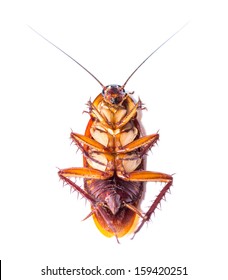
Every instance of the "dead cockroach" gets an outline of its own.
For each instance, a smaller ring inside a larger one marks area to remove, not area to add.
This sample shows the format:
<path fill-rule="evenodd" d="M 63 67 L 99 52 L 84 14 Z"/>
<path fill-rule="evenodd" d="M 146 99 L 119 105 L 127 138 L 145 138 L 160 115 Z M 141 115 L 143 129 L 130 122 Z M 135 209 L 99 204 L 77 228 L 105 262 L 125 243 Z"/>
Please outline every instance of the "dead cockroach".
<path fill-rule="evenodd" d="M 183 28 L 183 27 L 170 37 L 149 55 L 130 75 L 122 86 L 118 85 L 111 85 L 105 86 L 89 71 L 77 61 L 73 58 L 40 34 L 34 30 L 39 35 L 70 58 L 91 75 L 102 87 L 102 92 L 97 96 L 93 102 L 89 101 L 88 103 L 90 119 L 86 128 L 84 135 L 72 132 L 71 138 L 78 148 L 82 151 L 84 167 L 74 167 L 59 170 L 58 174 L 61 179 L 79 193 L 91 203 L 91 211 L 85 219 L 92 216 L 97 227 L 107 237 L 115 236 L 117 240 L 129 232 L 135 224 L 136 218 L 142 218 L 135 231 L 134 235 L 141 229 L 145 222 L 149 221 L 151 216 L 171 186 L 174 178 L 170 175 L 163 173 L 144 170 L 144 158 L 148 150 L 156 143 L 159 138 L 159 134 L 157 133 L 146 136 L 141 135 L 140 125 L 137 119 L 137 111 L 142 110 L 143 106 L 140 100 L 136 102 L 132 99 L 131 94 L 125 91 L 126 84 L 133 75 L 151 56 L 177 33 Z M 143 192 L 144 182 L 165 182 L 164 186 L 146 213 L 143 214 L 139 209 L 139 203 Z M 69 178 L 76 178 L 80 177 L 84 178 L 84 190 Z"/>

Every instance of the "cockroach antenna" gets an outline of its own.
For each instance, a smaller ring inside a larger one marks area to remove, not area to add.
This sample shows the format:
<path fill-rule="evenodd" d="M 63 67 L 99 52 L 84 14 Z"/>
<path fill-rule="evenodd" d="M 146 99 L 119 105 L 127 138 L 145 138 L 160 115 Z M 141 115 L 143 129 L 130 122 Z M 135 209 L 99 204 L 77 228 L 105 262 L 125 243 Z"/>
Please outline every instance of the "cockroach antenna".
<path fill-rule="evenodd" d="M 46 41 L 60 51 L 76 63 L 88 73 L 101 85 L 104 90 L 105 86 L 100 82 L 96 76 L 92 74 L 92 73 L 76 60 L 71 56 L 59 47 L 53 43 L 45 37 L 40 33 L 33 28 L 31 26 L 27 25 L 30 29 Z"/>
<path fill-rule="evenodd" d="M 94 75 L 86 68 L 80 63 L 75 59 L 59 47 L 53 43 L 45 37 L 40 33 L 33 28 L 31 26 L 27 25 L 29 28 L 46 41 L 64 54 L 76 63 L 88 73 L 101 85 L 104 90 L 106 88 L 95 75 Z M 188 22 L 185 24 L 178 30 L 166 40 L 159 46 L 144 60 L 140 64 L 130 75 L 122 86 L 121 89 L 124 89 L 126 85 L 131 78 L 144 63 L 155 53 L 172 38 L 184 28 L 190 22 Z"/>
<path fill-rule="evenodd" d="M 124 89 L 126 85 L 131 78 L 144 63 L 155 53 L 163 46 L 178 33 L 184 28 L 188 25 L 189 22 L 186 23 L 179 29 L 166 40 L 159 46 L 148 56 L 143 60 L 140 64 L 130 75 L 125 82 L 121 88 Z"/>

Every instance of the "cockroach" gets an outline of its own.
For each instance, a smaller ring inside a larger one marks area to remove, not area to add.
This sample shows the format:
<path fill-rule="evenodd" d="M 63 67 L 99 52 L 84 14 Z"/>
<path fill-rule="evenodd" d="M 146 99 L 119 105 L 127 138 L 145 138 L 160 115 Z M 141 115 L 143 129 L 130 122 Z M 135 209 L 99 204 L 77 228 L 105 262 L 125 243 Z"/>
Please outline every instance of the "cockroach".
<path fill-rule="evenodd" d="M 108 237 L 115 236 L 117 240 L 133 230 L 135 235 L 150 218 L 172 185 L 173 181 L 173 176 L 164 173 L 145 170 L 144 158 L 152 147 L 159 139 L 159 133 L 143 136 L 141 132 L 140 124 L 137 118 L 137 111 L 144 109 L 141 100 L 134 101 L 131 95 L 134 93 L 125 91 L 125 87 L 128 81 L 134 74 L 151 56 L 183 28 L 183 26 L 156 49 L 132 72 L 123 85 L 119 85 L 113 84 L 105 86 L 88 70 L 77 61 L 39 33 L 33 29 L 37 33 L 48 42 L 67 56 L 92 76 L 102 86 L 102 92 L 95 98 L 93 102 L 89 101 L 88 104 L 90 118 L 84 134 L 80 134 L 72 132 L 70 136 L 73 141 L 82 152 L 83 156 L 83 167 L 75 167 L 58 170 L 58 175 L 63 182 L 69 185 L 91 203 L 91 211 L 84 220 L 92 216 L 97 227 L 101 233 Z M 145 182 L 164 182 L 164 186 L 156 198 L 150 206 L 146 213 L 142 213 L 139 206 L 141 200 Z M 82 188 L 70 179 L 80 177 L 84 179 L 84 188 Z M 139 223 L 135 222 L 140 219 Z"/>

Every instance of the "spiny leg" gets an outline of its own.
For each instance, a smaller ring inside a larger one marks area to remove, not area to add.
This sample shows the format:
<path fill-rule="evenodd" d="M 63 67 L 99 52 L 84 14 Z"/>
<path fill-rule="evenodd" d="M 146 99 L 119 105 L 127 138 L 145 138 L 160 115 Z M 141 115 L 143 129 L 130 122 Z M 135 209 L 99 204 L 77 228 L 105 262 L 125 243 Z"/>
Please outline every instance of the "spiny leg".
<path fill-rule="evenodd" d="M 144 149 L 143 150 L 144 155 L 148 149 L 152 147 L 157 141 L 159 139 L 159 135 L 157 134 L 151 134 L 153 135 L 144 136 L 140 138 L 135 140 L 119 149 L 118 148 L 118 153 L 126 153 L 131 152 L 140 148 Z"/>
<path fill-rule="evenodd" d="M 58 172 L 60 179 L 61 179 L 66 183 L 71 186 L 74 190 L 78 191 L 78 193 L 79 193 L 85 198 L 90 201 L 91 204 L 95 204 L 95 201 L 91 195 L 89 194 L 79 186 L 75 183 L 70 180 L 70 179 L 59 173 Z"/>
<path fill-rule="evenodd" d="M 139 102 L 137 102 L 134 106 L 129 112 L 128 114 L 123 117 L 120 121 L 116 123 L 116 130 L 117 128 L 119 129 L 123 127 L 125 125 L 136 115 L 138 107 L 139 107 Z"/>
<path fill-rule="evenodd" d="M 165 197 L 165 195 L 172 185 L 173 180 L 173 176 L 164 173 L 149 171 L 136 171 L 126 174 L 118 174 L 118 176 L 127 181 L 132 181 L 153 182 L 164 182 L 166 183 L 158 195 L 155 200 L 149 208 L 149 209 L 143 217 L 143 219 L 138 227 L 134 233 L 134 234 L 133 238 L 137 232 L 138 233 L 143 226 L 145 222 L 149 221 L 151 216 L 154 212 L 163 198 Z"/>
<path fill-rule="evenodd" d="M 90 113 L 90 115 L 96 119 L 98 119 L 101 124 L 105 126 L 103 127 L 110 127 L 111 124 L 110 123 L 99 111 L 94 104 L 90 101 L 88 102 Z"/>
<path fill-rule="evenodd" d="M 111 229 L 115 236 L 118 243 L 119 243 L 119 240 L 115 229 L 112 224 L 109 220 L 106 214 L 103 210 L 102 207 L 91 195 L 81 188 L 75 183 L 71 181 L 68 177 L 72 177 L 71 176 L 77 177 L 79 176 L 73 176 L 76 174 L 74 173 L 79 173 L 83 174 L 81 177 L 86 177 L 84 176 L 83 172 L 86 173 L 86 169 L 88 168 L 70 168 L 68 169 L 60 170 L 58 173 L 59 177 L 65 182 L 70 185 L 73 189 L 77 191 L 84 197 L 89 200 L 92 205 L 93 205 L 93 210 L 82 220 L 85 220 L 90 217 L 90 216 L 95 214 L 96 211 L 98 211 L 103 218 L 106 223 L 110 229 Z M 105 172 L 101 172 L 99 173 L 104 173 Z M 96 173 L 96 177 L 97 175 L 98 173 Z M 86 178 L 90 178 L 89 176 Z M 94 175 L 95 177 L 95 172 Z"/>
<path fill-rule="evenodd" d="M 138 208 L 133 205 L 129 203 L 125 203 L 124 206 L 128 208 L 134 212 L 143 219 L 145 217 L 143 215 Z"/>
<path fill-rule="evenodd" d="M 84 157 L 92 161 L 104 166 L 105 164 L 102 162 L 93 157 L 92 158 L 92 153 L 94 153 L 101 154 L 99 153 L 105 154 L 105 156 L 108 160 L 112 160 L 113 156 L 108 153 L 107 152 L 108 149 L 104 146 L 98 142 L 89 137 L 72 132 L 71 135 L 71 137 L 77 146 L 82 152 Z M 86 149 L 85 145 L 94 149 L 96 150 L 91 153 L 89 153 L 87 147 Z"/>
<path fill-rule="evenodd" d="M 65 169 L 59 170 L 58 174 L 60 178 L 61 179 L 66 183 L 70 185 L 73 189 L 78 191 L 82 196 L 86 198 L 93 204 L 95 203 L 95 201 L 92 196 L 87 193 L 86 191 L 81 188 L 75 183 L 68 178 L 71 177 L 80 177 L 90 179 L 106 179 L 112 176 L 112 174 L 108 172 L 103 172 L 99 170 L 88 168 L 69 168 Z"/>
<path fill-rule="evenodd" d="M 89 179 L 99 179 L 104 180 L 109 178 L 112 177 L 113 173 L 112 171 L 106 171 L 108 172 L 97 170 L 99 169 L 95 169 L 84 167 L 71 167 L 73 168 L 68 168 L 60 170 L 59 169 L 58 175 L 63 179 L 67 177 L 79 177 Z"/>
<path fill-rule="evenodd" d="M 159 194 L 156 198 L 152 204 L 149 209 L 144 216 L 143 219 L 138 227 L 134 233 L 133 237 L 134 239 L 135 234 L 138 233 L 144 224 L 145 222 L 149 221 L 151 216 L 154 212 L 160 203 L 161 201 L 165 196 L 167 192 L 170 188 L 172 185 L 172 180 L 171 180 L 163 187 Z"/>
<path fill-rule="evenodd" d="M 91 147 L 92 148 L 98 150 L 100 152 L 107 152 L 108 149 L 105 146 L 98 142 L 87 136 L 72 132 L 71 135 L 71 137 L 78 147 L 79 143 L 81 143 Z M 84 146 L 79 146 L 79 148 L 83 147 Z"/>

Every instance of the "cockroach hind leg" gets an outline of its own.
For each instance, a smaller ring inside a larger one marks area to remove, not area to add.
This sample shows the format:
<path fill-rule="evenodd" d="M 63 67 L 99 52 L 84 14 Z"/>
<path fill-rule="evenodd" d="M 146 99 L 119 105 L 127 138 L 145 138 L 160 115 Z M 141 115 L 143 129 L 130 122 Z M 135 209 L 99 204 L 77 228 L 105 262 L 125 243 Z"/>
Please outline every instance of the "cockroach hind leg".
<path fill-rule="evenodd" d="M 105 211 L 102 209 L 103 205 L 103 203 L 97 203 L 96 208 L 97 209 L 92 212 L 95 214 L 96 217 L 96 212 L 97 210 L 102 217 L 109 229 L 110 231 L 111 229 L 112 235 L 113 236 L 115 236 L 117 243 L 120 244 L 117 231 L 116 230 L 114 226 L 112 220 L 111 222 L 107 215 Z"/>
<path fill-rule="evenodd" d="M 118 237 L 115 233 L 115 237 L 118 244 L 120 244 L 120 242 Z"/>
<path fill-rule="evenodd" d="M 169 181 L 169 182 L 165 184 L 165 185 L 160 192 L 156 198 L 147 212 L 146 214 L 150 219 L 150 217 L 158 207 L 159 206 L 161 206 L 161 202 L 162 200 L 166 201 L 166 197 L 165 197 L 168 192 L 169 192 L 172 185 L 172 180 Z"/>
<path fill-rule="evenodd" d="M 135 237 L 136 233 L 138 233 L 141 229 L 143 227 L 144 223 L 149 221 L 152 214 L 154 214 L 156 209 L 158 209 L 158 207 L 161 203 L 161 202 L 164 198 L 166 194 L 170 189 L 172 185 L 173 180 L 171 180 L 167 182 L 158 195 L 155 200 L 154 200 L 149 208 L 149 209 L 144 216 L 141 222 L 134 233 L 132 239 Z"/>
<path fill-rule="evenodd" d="M 143 219 L 144 219 L 144 217 L 142 213 L 134 206 L 130 204 L 126 203 L 125 202 L 125 206 L 134 212 L 140 217 Z"/>
<path fill-rule="evenodd" d="M 84 221 L 86 220 L 94 214 L 92 210 L 84 219 L 81 220 Z"/>
<path fill-rule="evenodd" d="M 72 193 L 76 192 L 76 189 L 71 186 L 70 187 L 70 193 Z M 78 193 L 78 192 L 77 191 L 77 193 Z"/>
<path fill-rule="evenodd" d="M 85 198 L 90 201 L 91 204 L 94 204 L 95 202 L 93 197 L 79 186 L 68 178 L 63 175 L 63 170 L 59 170 L 58 174 L 60 178 L 63 182 L 65 184 L 70 186 L 71 187 Z"/>

